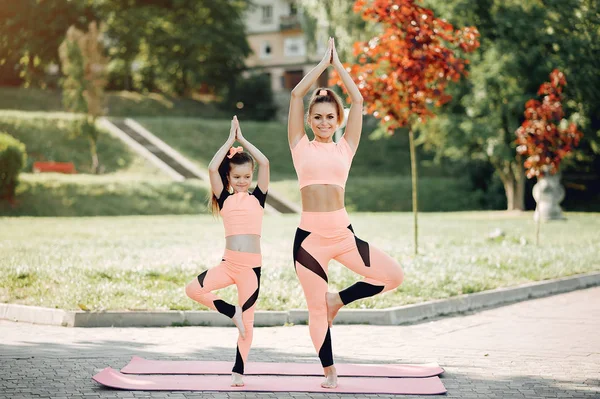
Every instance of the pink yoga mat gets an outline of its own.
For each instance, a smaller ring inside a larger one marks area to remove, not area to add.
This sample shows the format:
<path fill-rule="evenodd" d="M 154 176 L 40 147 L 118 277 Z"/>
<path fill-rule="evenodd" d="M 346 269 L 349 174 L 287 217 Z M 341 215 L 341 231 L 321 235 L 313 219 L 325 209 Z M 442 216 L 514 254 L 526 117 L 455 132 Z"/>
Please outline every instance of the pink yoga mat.
<path fill-rule="evenodd" d="M 130 390 L 139 390 L 148 391 L 157 390 L 174 391 L 178 390 L 195 391 L 218 391 L 229 392 L 236 391 L 255 392 L 314 392 L 347 393 L 396 394 L 413 394 L 417 395 L 436 394 L 445 394 L 446 390 L 439 377 L 415 378 L 378 378 L 348 377 L 339 379 L 337 389 L 327 389 L 320 387 L 323 377 L 269 376 L 244 376 L 245 387 L 230 387 L 231 376 L 173 375 L 125 375 L 109 367 L 96 374 L 93 378 L 96 382 L 109 387 Z"/>
<path fill-rule="evenodd" d="M 121 369 L 121 373 L 130 374 L 231 374 L 232 362 L 216 361 L 172 361 L 150 360 L 134 356 L 126 366 Z M 429 377 L 441 374 L 444 370 L 436 363 L 418 365 L 402 364 L 335 364 L 339 376 L 380 377 Z M 248 362 L 245 367 L 245 375 L 285 375 L 308 376 L 322 376 L 323 371 L 320 365 L 316 363 L 285 363 L 263 362 Z"/>

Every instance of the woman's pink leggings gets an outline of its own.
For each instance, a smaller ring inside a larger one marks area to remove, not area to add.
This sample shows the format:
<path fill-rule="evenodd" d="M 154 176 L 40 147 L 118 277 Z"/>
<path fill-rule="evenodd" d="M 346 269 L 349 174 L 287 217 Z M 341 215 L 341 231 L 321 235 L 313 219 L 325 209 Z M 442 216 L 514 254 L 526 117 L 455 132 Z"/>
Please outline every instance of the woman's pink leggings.
<path fill-rule="evenodd" d="M 391 290 L 399 286 L 403 280 L 403 272 L 399 263 L 388 255 L 355 236 L 346 210 L 344 208 L 331 212 L 303 212 L 299 228 L 296 233 L 293 250 L 296 272 L 305 295 L 308 307 L 310 335 L 323 367 L 334 365 L 331 338 L 327 317 L 326 294 L 328 290 L 328 261 L 334 259 L 358 274 L 364 276 L 364 279 L 343 290 L 339 293 L 343 303 L 348 304 L 356 300 Z"/>
<path fill-rule="evenodd" d="M 247 360 L 252 341 L 255 305 L 259 294 L 262 257 L 258 254 L 234 251 L 225 249 L 225 254 L 220 264 L 204 272 L 186 286 L 186 295 L 196 301 L 231 318 L 235 315 L 235 306 L 224 301 L 211 292 L 235 284 L 238 289 L 238 300 L 243 312 L 242 317 L 245 330 L 245 338 L 238 336 L 236 358 L 234 366 L 232 371 L 244 375 L 244 366 Z"/>

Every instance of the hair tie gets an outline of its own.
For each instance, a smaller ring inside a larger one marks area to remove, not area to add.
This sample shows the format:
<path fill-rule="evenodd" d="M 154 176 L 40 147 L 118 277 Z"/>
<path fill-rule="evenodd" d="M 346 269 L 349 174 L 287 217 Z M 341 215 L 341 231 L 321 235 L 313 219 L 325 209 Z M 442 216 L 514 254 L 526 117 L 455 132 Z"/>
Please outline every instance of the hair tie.
<path fill-rule="evenodd" d="M 321 89 L 318 94 L 320 96 L 327 96 L 328 94 L 327 90 Z"/>
<path fill-rule="evenodd" d="M 231 147 L 227 156 L 230 160 L 235 154 L 239 153 L 242 153 L 243 151 L 243 147 L 239 146 L 241 147 Z"/>

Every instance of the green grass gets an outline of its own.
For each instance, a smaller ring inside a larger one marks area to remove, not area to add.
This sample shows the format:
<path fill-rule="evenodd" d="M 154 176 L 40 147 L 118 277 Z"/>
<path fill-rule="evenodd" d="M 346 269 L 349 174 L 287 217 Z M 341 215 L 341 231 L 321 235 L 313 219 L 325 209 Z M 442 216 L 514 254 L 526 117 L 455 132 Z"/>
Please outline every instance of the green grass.
<path fill-rule="evenodd" d="M 349 210 L 378 212 L 389 211 L 411 211 L 410 159 L 407 136 L 397 135 L 383 140 L 370 140 L 369 133 L 375 127 L 367 122 L 362 142 L 354 159 L 346 190 L 346 204 Z M 213 157 L 215 151 L 221 146 L 229 131 L 229 121 L 193 118 L 136 118 L 139 122 L 164 141 L 191 159 L 198 165 L 205 168 Z M 271 166 L 271 184 L 273 189 L 290 200 L 299 203 L 301 198 L 287 140 L 287 126 L 280 122 L 265 122 L 243 121 L 242 126 L 244 134 L 269 158 Z M 483 209 L 485 205 L 480 193 L 473 192 L 465 175 L 459 178 L 447 176 L 452 168 L 433 166 L 428 162 L 423 162 L 420 167 L 419 190 L 421 211 L 454 211 Z M 420 159 L 429 159 L 425 154 L 419 154 Z"/>
<path fill-rule="evenodd" d="M 346 196 L 347 208 L 354 211 L 406 211 L 411 209 L 409 179 L 400 176 L 410 174 L 406 136 L 400 135 L 377 141 L 370 140 L 368 136 L 374 126 L 367 121 L 363 140 L 354 161 Z M 145 191 L 143 182 L 128 192 L 125 188 L 115 197 L 113 193 L 105 193 L 104 197 L 121 198 L 123 202 L 115 200 L 113 210 L 91 213 L 93 209 L 101 209 L 95 200 L 89 207 L 84 203 L 85 195 L 90 194 L 90 184 L 99 185 L 102 181 L 83 185 L 79 182 L 48 177 L 48 183 L 43 183 L 41 177 L 33 181 L 24 178 L 20 193 L 20 211 L 4 206 L 0 214 L 41 216 L 133 214 L 137 208 L 140 214 L 147 214 L 154 210 L 155 214 L 186 213 L 181 210 L 167 211 L 173 206 L 135 206 L 132 202 L 136 194 Z M 29 155 L 25 171 L 31 171 L 33 162 L 49 160 L 63 162 L 74 162 L 78 173 L 90 173 L 89 143 L 85 137 L 74 137 L 70 129 L 74 114 L 63 113 L 0 111 L 0 131 L 6 131 L 25 143 Z M 162 118 L 137 118 L 151 131 L 198 164 L 205 168 L 228 132 L 230 121 L 193 118 Z M 299 204 L 300 199 L 286 135 L 286 126 L 279 122 L 259 122 L 245 121 L 243 125 L 244 132 L 270 158 L 273 188 Z M 420 167 L 420 209 L 424 211 L 450 211 L 483 209 L 479 194 L 472 192 L 465 178 L 458 179 L 441 175 L 448 172 L 448 168 L 436 168 L 425 164 Z M 101 131 L 98 143 L 102 174 L 135 175 L 144 180 L 164 175 L 153 166 L 131 151 L 126 145 L 106 131 Z M 44 200 L 34 198 L 35 194 L 48 191 L 54 205 L 41 210 L 35 203 Z M 439 203 L 440 192 L 447 200 Z M 392 157 L 385 154 L 394 152 L 399 155 Z M 102 198 L 101 194 L 95 194 L 96 199 Z M 69 187 L 59 187 L 59 182 Z M 160 192 L 165 193 L 165 184 Z M 186 195 L 196 196 L 189 191 Z M 69 197 L 60 199 L 61 194 Z"/>
<path fill-rule="evenodd" d="M 81 136 L 73 136 L 70 129 L 72 120 L 78 116 L 72 114 L 57 112 L 52 113 L 40 112 L 0 111 L 0 131 L 5 131 L 25 143 L 28 156 L 25 172 L 31 172 L 34 161 L 74 162 L 78 175 L 66 175 L 47 173 L 37 175 L 22 172 L 17 190 L 16 204 L 0 203 L 0 215 L 9 216 L 94 216 L 168 214 L 191 214 L 206 213 L 207 185 L 198 181 L 174 182 L 155 166 L 131 150 L 127 145 L 107 131 L 100 131 L 98 146 L 101 169 L 101 175 L 89 175 L 91 165 L 88 140 Z"/>
<path fill-rule="evenodd" d="M 197 118 L 137 118 L 135 119 L 164 141 L 188 157 L 192 158 L 200 165 L 206 167 L 214 154 L 226 140 L 229 133 L 230 120 L 212 120 Z M 369 136 L 376 126 L 367 118 L 359 149 L 353 161 L 351 177 L 368 177 L 410 175 L 410 159 L 407 136 L 399 134 L 382 140 L 371 140 Z M 271 166 L 271 176 L 273 181 L 292 179 L 296 177 L 287 140 L 287 125 L 282 122 L 268 122 L 240 121 L 243 134 L 269 158 Z M 420 165 L 420 174 L 425 177 L 434 177 L 451 176 L 446 169 L 429 165 L 425 162 Z M 431 156 L 420 153 L 420 160 L 428 160 Z"/>
<path fill-rule="evenodd" d="M 219 262 L 224 244 L 221 223 L 210 216 L 180 216 L 69 218 L 0 218 L 0 301 L 77 310 L 79 303 L 92 310 L 113 309 L 202 309 L 184 296 L 183 287 L 199 273 Z M 400 289 L 351 304 L 352 308 L 385 308 L 541 280 L 600 270 L 597 252 L 600 239 L 600 214 L 569 213 L 567 221 L 541 224 L 541 246 L 533 245 L 534 227 L 531 213 L 515 214 L 500 212 L 466 212 L 462 213 L 432 213 L 420 215 L 420 256 L 412 257 L 412 215 L 408 213 L 351 214 L 351 218 L 357 235 L 396 258 L 403 266 L 407 278 Z M 291 249 L 298 216 L 265 216 L 263 234 L 263 277 L 258 308 L 264 310 L 279 310 L 306 307 L 292 264 Z M 329 271 L 331 289 L 341 289 L 357 280 L 358 276 L 332 261 Z M 235 301 L 235 288 L 220 290 L 223 299 Z M 498 239 L 488 239 L 489 232 L 501 228 L 506 234 Z"/>
<path fill-rule="evenodd" d="M 118 92 L 107 92 L 106 99 L 106 111 L 108 116 L 118 117 L 151 116 L 187 116 L 213 118 L 225 118 L 229 117 L 214 105 L 186 98 L 176 98 L 156 93 L 142 94 L 134 92 L 120 91 Z M 64 110 L 60 91 L 56 90 L 29 89 L 9 87 L 0 87 L 0 109 L 12 110 L 31 111 L 59 112 Z"/>
<path fill-rule="evenodd" d="M 73 162 L 78 173 L 89 173 L 91 169 L 91 160 L 88 139 L 82 135 L 74 136 L 71 130 L 71 123 L 77 116 L 73 114 L 57 112 L 53 113 L 9 111 L 0 111 L 0 130 L 8 133 L 25 144 L 28 157 L 25 171 L 30 173 L 34 161 Z M 100 130 L 97 146 L 100 162 L 103 173 L 122 173 L 151 176 L 163 174 L 158 169 L 150 164 L 131 150 L 127 145 L 106 131 Z"/>
<path fill-rule="evenodd" d="M 17 192 L 17 203 L 13 205 L 6 203 L 0 203 L 0 216 L 106 216 L 129 215 L 186 214 L 207 213 L 206 200 L 208 189 L 206 183 L 195 180 L 176 182 L 166 179 L 153 179 L 147 176 L 121 174 L 97 176 L 90 175 L 32 174 L 21 174 Z"/>
<path fill-rule="evenodd" d="M 401 176 L 399 177 L 353 177 L 348 180 L 345 192 L 345 203 L 347 210 L 355 212 L 408 212 L 412 210 L 412 188 L 410 176 Z M 423 212 L 445 212 L 482 209 L 483 205 L 481 198 L 481 193 L 471 191 L 469 184 L 463 179 L 443 177 L 421 177 L 419 181 L 419 210 Z M 297 180 L 282 180 L 271 183 L 272 188 L 289 199 L 298 203 L 301 201 Z"/>

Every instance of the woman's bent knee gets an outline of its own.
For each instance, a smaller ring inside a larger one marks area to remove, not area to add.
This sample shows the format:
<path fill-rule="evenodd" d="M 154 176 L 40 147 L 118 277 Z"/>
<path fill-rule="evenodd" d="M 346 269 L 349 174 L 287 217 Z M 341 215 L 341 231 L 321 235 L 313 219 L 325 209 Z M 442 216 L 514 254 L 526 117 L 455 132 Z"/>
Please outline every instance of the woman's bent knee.
<path fill-rule="evenodd" d="M 199 291 L 198 288 L 200 288 L 198 283 L 197 280 L 192 281 L 186 285 L 185 290 L 186 295 L 190 298 L 193 299 L 199 295 Z"/>
<path fill-rule="evenodd" d="M 394 289 L 401 285 L 404 279 L 404 274 L 402 269 L 400 265 L 396 263 L 396 267 L 393 270 L 393 271 L 389 277 L 389 281 L 388 284 L 390 288 L 388 289 Z"/>

